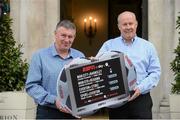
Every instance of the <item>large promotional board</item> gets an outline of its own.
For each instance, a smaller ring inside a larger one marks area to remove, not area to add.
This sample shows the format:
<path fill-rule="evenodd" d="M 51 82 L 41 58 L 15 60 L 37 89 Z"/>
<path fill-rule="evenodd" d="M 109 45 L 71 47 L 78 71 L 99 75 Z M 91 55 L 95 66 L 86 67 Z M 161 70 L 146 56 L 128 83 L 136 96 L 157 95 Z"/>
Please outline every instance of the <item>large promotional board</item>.
<path fill-rule="evenodd" d="M 115 56 L 109 56 L 109 58 L 88 63 L 70 66 L 65 69 L 66 75 L 67 80 L 69 88 L 70 100 L 72 113 L 76 115 L 83 115 L 94 110 L 96 110 L 100 108 L 109 106 L 124 102 L 127 102 L 129 94 L 128 84 L 127 80 L 127 76 L 123 54 L 118 54 Z"/>

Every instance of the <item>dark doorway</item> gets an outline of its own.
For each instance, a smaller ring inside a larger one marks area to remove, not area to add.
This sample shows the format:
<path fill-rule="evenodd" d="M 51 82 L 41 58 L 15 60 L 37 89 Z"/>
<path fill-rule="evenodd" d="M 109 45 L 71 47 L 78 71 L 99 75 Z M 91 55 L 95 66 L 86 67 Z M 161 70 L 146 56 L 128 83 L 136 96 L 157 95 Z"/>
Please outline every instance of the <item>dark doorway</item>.
<path fill-rule="evenodd" d="M 112 38 L 119 36 L 120 33 L 119 32 L 117 25 L 117 18 L 119 14 L 120 13 L 124 11 L 131 11 L 135 13 L 138 21 L 137 35 L 146 39 L 148 39 L 148 30 L 147 23 L 148 18 L 147 13 L 148 15 L 147 1 L 145 0 L 110 0 L 108 1 L 109 5 L 109 11 L 108 15 L 109 15 L 108 33 L 108 37 L 109 39 Z"/>
<path fill-rule="evenodd" d="M 102 45 L 106 40 L 119 36 L 119 31 L 117 27 L 117 18 L 118 14 L 124 11 L 131 11 L 135 13 L 137 17 L 138 23 L 137 35 L 143 38 L 148 39 L 148 0 L 90 0 L 60 0 L 60 20 L 67 19 L 73 20 L 77 27 L 77 34 L 76 39 L 72 47 L 77 49 L 85 53 L 86 56 L 95 56 Z M 97 15 L 100 19 L 98 20 L 97 31 L 96 35 L 93 39 L 93 44 L 89 46 L 88 42 L 89 38 L 86 37 L 84 33 L 82 22 L 80 19 L 85 15 L 90 15 L 89 13 Z"/>
<path fill-rule="evenodd" d="M 72 0 L 60 0 L 60 20 L 68 19 L 73 21 L 72 16 Z"/>

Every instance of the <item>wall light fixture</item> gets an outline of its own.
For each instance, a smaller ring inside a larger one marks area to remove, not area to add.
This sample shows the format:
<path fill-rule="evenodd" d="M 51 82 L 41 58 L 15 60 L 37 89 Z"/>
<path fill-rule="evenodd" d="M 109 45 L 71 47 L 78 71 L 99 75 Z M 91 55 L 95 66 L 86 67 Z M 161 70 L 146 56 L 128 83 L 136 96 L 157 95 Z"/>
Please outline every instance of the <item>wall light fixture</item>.
<path fill-rule="evenodd" d="M 93 19 L 90 15 L 89 19 L 85 18 L 84 21 L 84 31 L 85 35 L 89 38 L 89 44 L 92 45 L 92 38 L 96 35 L 97 29 L 97 19 L 95 18 Z"/>

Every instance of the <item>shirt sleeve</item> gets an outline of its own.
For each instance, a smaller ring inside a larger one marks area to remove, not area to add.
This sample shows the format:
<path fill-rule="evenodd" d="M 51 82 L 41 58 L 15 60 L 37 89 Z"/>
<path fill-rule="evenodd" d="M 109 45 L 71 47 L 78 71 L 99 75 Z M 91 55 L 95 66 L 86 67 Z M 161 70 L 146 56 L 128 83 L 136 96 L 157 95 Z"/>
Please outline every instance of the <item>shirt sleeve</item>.
<path fill-rule="evenodd" d="M 50 94 L 52 93 L 47 92 L 42 86 L 42 68 L 41 61 L 39 56 L 40 55 L 36 53 L 36 54 L 33 55 L 30 65 L 27 78 L 26 83 L 26 87 L 25 85 L 26 91 L 33 99 L 34 97 L 34 99 L 37 104 L 43 105 L 50 104 L 54 104 L 56 97 L 56 96 Z"/>
<path fill-rule="evenodd" d="M 137 86 L 140 90 L 142 94 L 144 94 L 148 92 L 156 86 L 157 86 L 158 83 L 160 79 L 161 69 L 159 59 L 156 51 L 154 46 L 152 46 L 150 52 L 149 56 L 147 56 L 149 60 L 149 64 L 147 68 L 147 73 L 148 73 L 144 80 L 142 80 L 140 84 Z"/>

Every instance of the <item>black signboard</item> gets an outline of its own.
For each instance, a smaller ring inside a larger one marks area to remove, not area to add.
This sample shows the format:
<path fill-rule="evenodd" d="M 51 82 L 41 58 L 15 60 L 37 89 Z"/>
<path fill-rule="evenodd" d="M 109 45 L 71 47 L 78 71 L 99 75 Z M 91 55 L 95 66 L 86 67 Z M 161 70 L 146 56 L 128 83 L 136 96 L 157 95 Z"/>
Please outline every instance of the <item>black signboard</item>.
<path fill-rule="evenodd" d="M 124 94 L 125 94 L 125 90 L 122 76 L 121 66 L 119 60 L 119 58 L 115 58 L 117 59 L 112 59 L 108 61 L 108 60 L 90 65 L 80 67 L 70 70 L 71 77 L 74 91 L 76 103 L 77 103 L 77 107 L 82 107 L 82 106 L 90 104 L 107 99 Z"/>
<path fill-rule="evenodd" d="M 115 104 L 119 102 L 122 102 L 124 97 L 127 101 L 128 94 L 127 85 L 126 71 L 123 56 L 119 56 L 117 57 L 104 60 L 76 66 L 70 68 L 66 70 L 67 78 L 68 81 L 69 79 L 70 89 L 73 92 L 70 92 L 70 96 L 72 105 L 72 111 L 74 110 L 77 114 L 81 114 L 82 111 L 86 111 L 95 110 L 99 108 L 104 107 Z"/>

